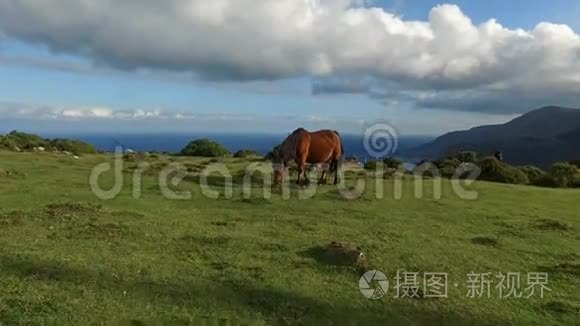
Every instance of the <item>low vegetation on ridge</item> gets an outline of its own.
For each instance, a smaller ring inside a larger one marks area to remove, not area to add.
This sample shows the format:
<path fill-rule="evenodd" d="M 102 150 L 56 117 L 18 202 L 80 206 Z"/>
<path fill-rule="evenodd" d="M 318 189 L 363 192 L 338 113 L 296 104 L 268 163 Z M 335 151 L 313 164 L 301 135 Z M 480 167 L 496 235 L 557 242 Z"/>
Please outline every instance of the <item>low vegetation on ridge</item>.
<path fill-rule="evenodd" d="M 70 152 L 78 155 L 96 153 L 97 151 L 93 145 L 79 140 L 69 139 L 49 139 L 43 138 L 37 135 L 17 131 L 13 131 L 5 135 L 0 135 L 0 150 L 23 151 L 45 151 Z"/>

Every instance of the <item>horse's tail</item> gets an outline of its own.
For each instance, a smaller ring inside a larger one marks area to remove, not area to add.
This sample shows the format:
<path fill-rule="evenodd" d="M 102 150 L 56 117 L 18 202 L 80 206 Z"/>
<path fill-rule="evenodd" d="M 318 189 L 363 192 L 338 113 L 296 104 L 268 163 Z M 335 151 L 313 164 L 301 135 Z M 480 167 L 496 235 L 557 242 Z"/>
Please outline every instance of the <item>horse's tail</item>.
<path fill-rule="evenodd" d="M 341 169 L 344 162 L 344 155 L 345 157 L 344 147 L 341 135 L 335 130 L 333 132 L 337 135 L 340 142 L 340 152 L 341 152 L 337 160 L 332 163 L 330 168 L 332 172 L 334 169 L 339 170 Z"/>

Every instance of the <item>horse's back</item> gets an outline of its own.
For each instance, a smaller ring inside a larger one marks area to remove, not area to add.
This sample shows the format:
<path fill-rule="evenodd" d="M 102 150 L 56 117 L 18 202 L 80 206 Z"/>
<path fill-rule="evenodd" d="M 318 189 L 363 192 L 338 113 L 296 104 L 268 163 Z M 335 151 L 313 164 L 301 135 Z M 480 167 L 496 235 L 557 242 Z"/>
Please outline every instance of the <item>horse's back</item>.
<path fill-rule="evenodd" d="M 340 135 L 339 137 L 338 133 L 332 130 L 321 130 L 310 133 L 309 153 L 309 159 L 310 163 L 315 163 L 326 162 L 332 159 L 336 159 L 338 156 L 342 155 L 342 149 Z"/>

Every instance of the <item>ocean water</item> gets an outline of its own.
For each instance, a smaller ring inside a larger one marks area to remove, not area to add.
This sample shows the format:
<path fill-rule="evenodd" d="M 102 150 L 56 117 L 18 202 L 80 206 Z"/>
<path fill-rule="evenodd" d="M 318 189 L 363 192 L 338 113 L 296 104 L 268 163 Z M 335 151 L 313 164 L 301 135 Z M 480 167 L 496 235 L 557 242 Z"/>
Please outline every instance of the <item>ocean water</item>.
<path fill-rule="evenodd" d="M 58 137 L 79 139 L 94 145 L 98 150 L 112 152 L 118 146 L 136 151 L 178 152 L 192 140 L 203 138 L 208 138 L 219 142 L 232 152 L 243 149 L 253 149 L 262 154 L 266 154 L 275 146 L 283 141 L 287 135 L 258 134 L 208 133 L 181 133 L 177 134 L 166 133 L 120 134 L 81 134 L 56 134 L 45 134 L 41 136 L 52 138 Z M 364 139 L 361 135 L 342 135 L 344 148 L 346 155 L 354 155 L 361 160 L 374 158 L 365 150 Z M 394 155 L 429 142 L 433 138 L 421 136 L 407 136 L 398 138 L 398 150 Z"/>

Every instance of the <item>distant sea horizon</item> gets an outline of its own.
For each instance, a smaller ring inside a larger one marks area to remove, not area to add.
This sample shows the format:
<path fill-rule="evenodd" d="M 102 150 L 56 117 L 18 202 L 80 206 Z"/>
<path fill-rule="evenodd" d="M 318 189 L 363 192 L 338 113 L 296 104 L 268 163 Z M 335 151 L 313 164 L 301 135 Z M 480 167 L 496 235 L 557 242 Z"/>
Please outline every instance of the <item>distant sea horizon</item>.
<path fill-rule="evenodd" d="M 270 151 L 275 146 L 281 143 L 287 135 L 278 134 L 256 133 L 194 132 L 190 133 L 128 133 L 124 134 L 98 133 L 41 133 L 41 137 L 52 138 L 66 138 L 82 140 L 93 145 L 98 151 L 113 152 L 117 146 L 139 152 L 162 152 L 179 153 L 191 140 L 206 138 L 216 141 L 233 153 L 239 150 L 246 149 L 254 150 L 264 155 Z M 342 136 L 345 153 L 348 157 L 353 155 L 362 160 L 372 159 L 365 149 L 362 135 L 344 134 Z M 401 136 L 398 140 L 398 151 L 392 156 L 397 156 L 402 152 L 429 142 L 436 137 L 427 136 Z"/>

